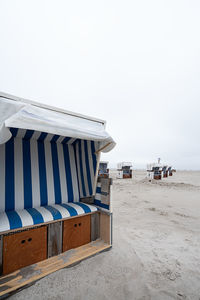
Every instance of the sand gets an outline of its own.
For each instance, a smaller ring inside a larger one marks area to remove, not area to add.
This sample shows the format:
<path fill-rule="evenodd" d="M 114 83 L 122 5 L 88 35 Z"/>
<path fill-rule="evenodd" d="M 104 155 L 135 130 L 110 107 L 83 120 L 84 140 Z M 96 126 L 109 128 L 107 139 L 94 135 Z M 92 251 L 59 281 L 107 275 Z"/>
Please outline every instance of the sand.
<path fill-rule="evenodd" d="M 113 248 L 109 251 L 88 259 L 73 267 L 60 270 L 42 279 L 31 286 L 14 295 L 9 299 L 72 299 L 76 300 L 110 299 L 120 300 L 125 299 L 185 299 L 200 300 L 200 172 L 178 172 L 172 177 L 166 178 L 161 181 L 150 183 L 145 179 L 145 172 L 139 171 L 134 171 L 133 179 L 120 180 L 114 178 L 113 187 L 113 206 L 114 220 L 113 229 L 114 241 Z M 116 178 L 116 173 L 112 171 L 112 176 Z"/>

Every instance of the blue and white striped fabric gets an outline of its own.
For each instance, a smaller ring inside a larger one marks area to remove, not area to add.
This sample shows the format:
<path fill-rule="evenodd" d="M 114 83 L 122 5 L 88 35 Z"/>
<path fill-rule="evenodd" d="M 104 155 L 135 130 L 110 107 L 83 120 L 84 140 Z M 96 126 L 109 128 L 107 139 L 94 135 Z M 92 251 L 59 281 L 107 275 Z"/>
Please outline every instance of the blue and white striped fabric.
<path fill-rule="evenodd" d="M 80 198 L 92 196 L 93 192 L 93 187 L 95 183 L 94 181 L 95 179 L 95 175 L 97 167 L 96 155 L 95 154 L 96 149 L 95 144 L 97 143 L 93 142 L 84 140 L 77 140 L 75 144 L 74 143 L 75 148 L 75 152 L 77 169 L 78 182 L 79 184 Z"/>
<path fill-rule="evenodd" d="M 103 203 L 102 204 L 101 193 L 101 182 L 97 182 L 96 193 L 95 197 L 94 202 L 95 205 L 101 208 L 103 208 L 107 210 L 111 209 L 110 208 L 110 205 Z"/>
<path fill-rule="evenodd" d="M 97 165 L 95 152 L 98 145 L 97 142 L 82 140 L 29 130 L 10 128 L 13 137 L 7 143 L 0 145 L 0 220 L 7 220 L 5 224 L 12 219 L 21 219 L 16 215 L 27 216 L 27 220 L 31 220 L 30 212 L 38 215 L 34 209 L 44 211 L 45 215 L 43 219 L 46 223 L 46 217 L 49 208 L 58 205 L 80 202 L 80 198 L 92 196 Z M 25 224 L 29 222 L 22 218 L 21 223 L 19 220 L 18 224 Z M 6 227 L 7 225 L 1 225 L 2 228 Z M 41 220 L 43 218 L 37 217 Z"/>
<path fill-rule="evenodd" d="M 34 130 L 26 130 L 11 128 L 12 138 L 6 144 L 0 145 L 0 212 L 16 210 L 63 203 L 79 201 L 83 197 L 92 196 L 96 167 L 95 142 L 82 140 L 33 131 Z"/>
<path fill-rule="evenodd" d="M 50 222 L 56 220 L 66 219 L 67 218 L 97 211 L 97 209 L 95 206 L 83 203 L 65 203 L 61 204 L 57 204 L 49 206 L 34 208 L 29 208 L 21 210 L 11 211 L 0 213 L 0 233 L 7 231 L 15 229 L 19 229 L 23 227 L 41 224 L 46 222 Z"/>

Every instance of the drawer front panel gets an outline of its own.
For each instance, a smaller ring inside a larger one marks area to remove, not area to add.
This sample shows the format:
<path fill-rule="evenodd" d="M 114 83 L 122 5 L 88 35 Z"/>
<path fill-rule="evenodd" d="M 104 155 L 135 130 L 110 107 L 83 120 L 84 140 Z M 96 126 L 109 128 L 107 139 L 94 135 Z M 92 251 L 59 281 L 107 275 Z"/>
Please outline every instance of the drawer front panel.
<path fill-rule="evenodd" d="M 71 219 L 64 221 L 63 232 L 63 252 L 64 252 L 70 249 L 78 247 L 88 243 L 91 241 L 91 216 L 89 215 L 87 216 L 79 217 Z"/>
<path fill-rule="evenodd" d="M 18 233 L 12 234 L 4 237 L 3 244 L 3 274 L 7 274 L 26 266 L 36 263 L 43 260 L 47 258 L 47 228 L 48 227 L 44 226 L 39 228 L 29 230 Z"/>

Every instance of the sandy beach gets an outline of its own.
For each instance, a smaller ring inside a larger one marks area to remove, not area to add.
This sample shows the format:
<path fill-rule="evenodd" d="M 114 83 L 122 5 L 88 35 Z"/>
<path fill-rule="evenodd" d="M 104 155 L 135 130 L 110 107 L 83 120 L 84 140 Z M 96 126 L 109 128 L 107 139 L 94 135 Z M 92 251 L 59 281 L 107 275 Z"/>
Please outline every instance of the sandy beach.
<path fill-rule="evenodd" d="M 145 178 L 145 171 L 133 171 L 133 178 L 124 180 L 116 179 L 116 172 L 112 170 L 111 175 L 114 179 L 113 184 L 113 249 L 86 260 L 75 266 L 58 271 L 40 280 L 31 286 L 10 297 L 11 300 L 24 299 L 63 299 L 74 300 L 113 299 L 117 300 L 128 299 L 151 299 L 155 300 L 166 299 L 183 299 L 200 300 L 200 193 L 200 172 L 184 171 L 177 171 L 173 177 L 165 178 L 161 181 L 148 182 Z"/>

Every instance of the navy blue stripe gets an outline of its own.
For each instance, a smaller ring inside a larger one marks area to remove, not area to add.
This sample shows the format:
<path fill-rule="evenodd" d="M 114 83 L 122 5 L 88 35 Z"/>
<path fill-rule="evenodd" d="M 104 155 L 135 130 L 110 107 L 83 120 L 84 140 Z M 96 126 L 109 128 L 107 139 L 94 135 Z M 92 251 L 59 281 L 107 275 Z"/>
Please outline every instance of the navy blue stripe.
<path fill-rule="evenodd" d="M 38 156 L 39 168 L 39 172 L 40 190 L 40 198 L 41 206 L 44 206 L 48 204 L 47 187 L 46 171 L 45 158 L 45 154 L 44 143 L 39 141 L 38 142 Z"/>
<path fill-rule="evenodd" d="M 46 206 L 45 209 L 47 209 L 52 215 L 54 220 L 62 219 L 62 216 L 60 212 L 55 208 L 51 206 Z"/>
<path fill-rule="evenodd" d="M 96 189 L 96 193 L 101 193 L 101 187 L 97 187 Z"/>
<path fill-rule="evenodd" d="M 94 141 L 91 141 L 91 149 L 93 162 L 94 176 L 96 173 L 97 162 L 96 157 L 95 150 Z"/>
<path fill-rule="evenodd" d="M 83 207 L 84 212 L 87 213 L 91 213 L 91 209 L 85 204 L 84 203 L 76 202 L 75 204 L 81 207 L 82 209 Z"/>
<path fill-rule="evenodd" d="M 58 157 L 57 148 L 57 144 L 52 142 L 51 145 L 52 158 L 53 172 L 54 184 L 55 202 L 56 204 L 60 204 L 62 202 L 61 191 L 60 179 L 59 168 Z"/>
<path fill-rule="evenodd" d="M 34 133 L 34 130 L 27 130 L 25 135 L 24 138 L 25 139 L 29 139 L 30 140 Z"/>
<path fill-rule="evenodd" d="M 36 210 L 38 209 L 33 208 L 30 208 L 26 209 L 27 211 L 31 216 L 33 220 L 34 224 L 34 225 L 44 223 L 44 220 L 42 214 L 38 211 Z"/>
<path fill-rule="evenodd" d="M 94 204 L 105 209 L 108 209 L 109 211 L 109 205 L 101 203 L 101 201 L 100 200 L 96 200 L 95 198 L 94 203 Z"/>
<path fill-rule="evenodd" d="M 10 229 L 12 229 L 21 228 L 22 226 L 21 218 L 19 216 L 16 212 L 17 211 L 10 211 L 6 213 L 10 224 Z"/>
<path fill-rule="evenodd" d="M 12 135 L 13 138 L 17 136 L 18 130 L 17 128 L 10 128 L 10 133 L 11 131 Z"/>
<path fill-rule="evenodd" d="M 45 140 L 45 139 L 48 134 L 49 133 L 43 133 L 45 132 L 41 133 L 38 139 L 38 141 L 42 141 L 41 142 Z"/>
<path fill-rule="evenodd" d="M 69 155 L 68 145 L 63 144 L 64 161 L 65 165 L 66 179 L 67 183 L 68 197 L 68 202 L 73 202 L 74 197 L 73 193 L 72 178 L 71 173 L 71 169 Z"/>
<path fill-rule="evenodd" d="M 70 145 L 75 145 L 75 144 L 77 141 L 77 139 L 75 139 L 73 143 Z"/>
<path fill-rule="evenodd" d="M 58 135 L 54 135 L 52 139 L 51 138 L 51 142 L 56 142 L 60 136 Z"/>
<path fill-rule="evenodd" d="M 78 143 L 79 150 L 79 154 L 80 170 L 81 179 L 83 194 L 83 196 L 86 197 L 86 194 L 85 185 L 83 172 L 82 157 L 81 144 L 81 140 L 79 140 Z"/>
<path fill-rule="evenodd" d="M 31 167 L 31 161 L 30 144 L 30 140 L 27 140 L 23 139 L 23 168 L 24 186 L 24 208 L 28 208 L 32 207 L 32 184 Z"/>
<path fill-rule="evenodd" d="M 89 194 L 92 195 L 92 185 L 91 181 L 90 168 L 89 164 L 88 149 L 87 142 L 88 141 L 84 140 L 84 144 L 85 156 L 86 169 L 87 175 L 88 186 L 89 190 Z"/>
<path fill-rule="evenodd" d="M 78 215 L 77 211 L 72 207 L 68 205 L 63 203 L 64 204 L 60 204 L 61 206 L 67 209 L 70 215 L 70 216 L 74 216 Z"/>
<path fill-rule="evenodd" d="M 62 144 L 66 144 L 71 138 L 72 137 L 65 137 L 63 141 L 62 140 Z"/>
<path fill-rule="evenodd" d="M 15 209 L 15 188 L 14 183 L 15 185 L 14 174 L 14 138 L 12 137 L 5 145 L 5 211 L 10 211 Z"/>
<path fill-rule="evenodd" d="M 77 159 L 76 150 L 76 145 L 73 144 L 73 148 L 75 160 L 76 172 L 77 181 L 78 185 L 79 198 L 80 200 L 80 185 L 78 175 Z"/>

